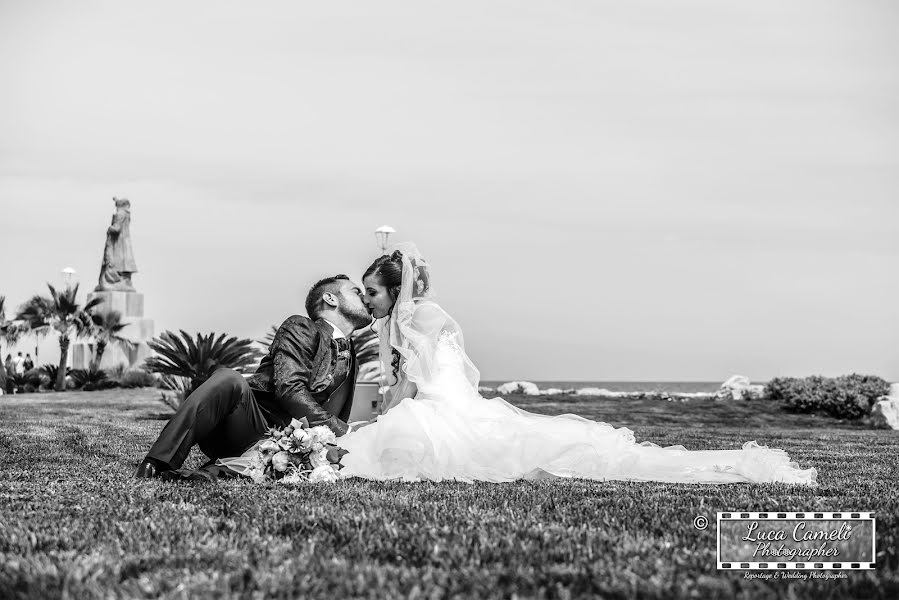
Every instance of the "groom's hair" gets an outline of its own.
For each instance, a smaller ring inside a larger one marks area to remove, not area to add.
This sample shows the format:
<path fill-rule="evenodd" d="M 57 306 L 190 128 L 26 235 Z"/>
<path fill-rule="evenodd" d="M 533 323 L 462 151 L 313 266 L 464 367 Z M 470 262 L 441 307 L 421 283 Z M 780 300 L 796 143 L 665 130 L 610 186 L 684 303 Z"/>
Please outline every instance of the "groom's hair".
<path fill-rule="evenodd" d="M 349 277 L 343 274 L 340 274 L 322 279 L 313 285 L 306 296 L 305 307 L 308 316 L 314 320 L 318 319 L 321 311 L 324 307 L 323 294 L 327 292 L 334 293 L 339 293 L 340 281 L 348 281 Z"/>

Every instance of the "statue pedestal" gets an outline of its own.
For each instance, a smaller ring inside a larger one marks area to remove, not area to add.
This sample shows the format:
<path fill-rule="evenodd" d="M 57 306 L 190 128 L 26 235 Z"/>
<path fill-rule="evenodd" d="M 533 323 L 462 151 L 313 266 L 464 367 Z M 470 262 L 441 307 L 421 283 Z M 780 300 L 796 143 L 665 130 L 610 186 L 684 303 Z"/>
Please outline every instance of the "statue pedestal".
<path fill-rule="evenodd" d="M 99 368 L 106 370 L 121 365 L 127 368 L 138 368 L 152 353 L 147 344 L 154 336 L 154 320 L 143 317 L 143 294 L 137 292 L 115 291 L 101 291 L 88 294 L 87 299 L 101 298 L 104 303 L 97 307 L 106 310 L 116 310 L 122 314 L 122 321 L 127 326 L 122 330 L 121 335 L 135 343 L 135 347 L 129 350 L 114 343 L 107 344 Z M 94 357 L 96 342 L 74 342 L 72 368 L 88 368 Z"/>

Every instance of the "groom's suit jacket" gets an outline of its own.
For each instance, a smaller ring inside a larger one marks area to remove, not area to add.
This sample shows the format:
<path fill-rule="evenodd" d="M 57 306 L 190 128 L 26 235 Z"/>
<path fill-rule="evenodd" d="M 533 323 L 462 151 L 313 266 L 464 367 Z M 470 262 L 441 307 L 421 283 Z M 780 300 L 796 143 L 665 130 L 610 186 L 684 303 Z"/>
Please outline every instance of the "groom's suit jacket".
<path fill-rule="evenodd" d="M 352 407 L 357 367 L 352 343 L 347 339 L 349 350 L 340 351 L 331 326 L 325 319 L 312 320 L 303 316 L 295 315 L 288 318 L 278 330 L 267 354 L 262 360 L 256 373 L 247 380 L 264 415 L 272 425 L 286 426 L 292 418 L 307 418 L 310 426 L 326 425 L 338 435 L 346 433 L 348 420 Z M 338 414 L 331 414 L 324 406 L 332 408 Z"/>

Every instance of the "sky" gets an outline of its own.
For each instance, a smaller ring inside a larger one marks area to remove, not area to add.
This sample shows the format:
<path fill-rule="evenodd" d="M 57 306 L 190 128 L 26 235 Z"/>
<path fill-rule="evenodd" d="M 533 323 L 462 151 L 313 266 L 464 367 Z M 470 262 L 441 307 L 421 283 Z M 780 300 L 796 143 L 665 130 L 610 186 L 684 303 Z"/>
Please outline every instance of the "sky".
<path fill-rule="evenodd" d="M 344 272 L 357 279 L 378 253 L 372 230 L 386 223 L 397 229 L 394 241 L 414 241 L 430 262 L 437 299 L 464 329 L 467 349 L 485 379 L 578 380 L 723 380 L 736 373 L 761 381 L 774 376 L 865 372 L 899 381 L 899 67 L 899 4 L 889 0 L 471 1 L 57 2 L 0 0 L 0 293 L 13 308 L 73 267 L 84 293 L 95 286 L 115 196 L 131 199 L 136 286 L 157 329 L 228 333 L 254 339 L 302 308 L 306 290 L 321 276 Z M 40 361 L 54 359 L 52 342 Z"/>

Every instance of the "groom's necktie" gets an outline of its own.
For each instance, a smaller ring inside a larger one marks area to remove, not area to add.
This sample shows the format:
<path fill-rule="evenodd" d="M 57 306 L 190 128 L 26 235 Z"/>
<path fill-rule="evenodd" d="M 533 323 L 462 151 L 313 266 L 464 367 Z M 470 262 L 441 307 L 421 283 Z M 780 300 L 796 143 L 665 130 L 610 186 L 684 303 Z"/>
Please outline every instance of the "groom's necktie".
<path fill-rule="evenodd" d="M 349 340 L 344 337 L 335 339 L 339 353 L 349 352 L 350 348 Z"/>

